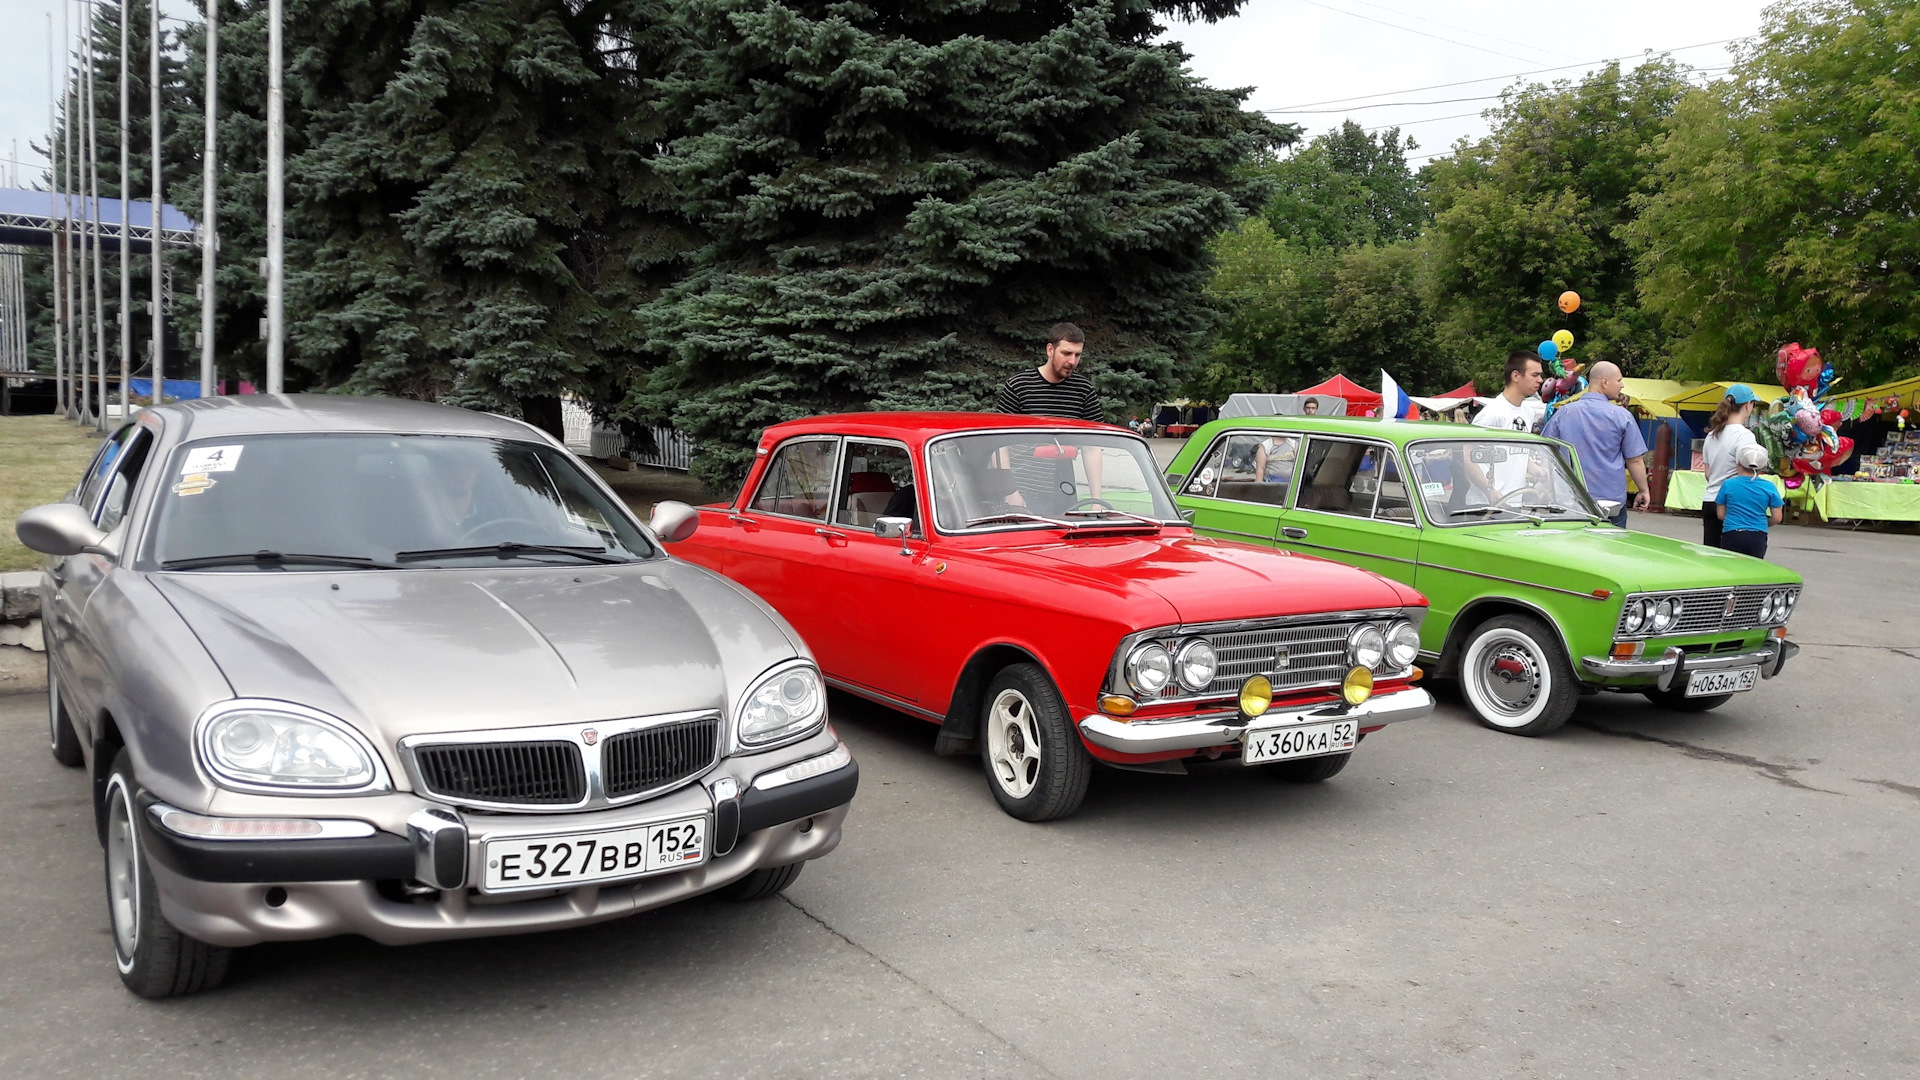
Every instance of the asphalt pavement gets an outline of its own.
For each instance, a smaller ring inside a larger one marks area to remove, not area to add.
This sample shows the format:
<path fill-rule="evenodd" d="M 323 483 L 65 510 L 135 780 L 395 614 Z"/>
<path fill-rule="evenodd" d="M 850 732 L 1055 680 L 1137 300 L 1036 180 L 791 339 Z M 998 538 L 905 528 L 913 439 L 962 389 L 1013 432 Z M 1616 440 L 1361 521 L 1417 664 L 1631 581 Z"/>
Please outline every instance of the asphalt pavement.
<path fill-rule="evenodd" d="M 1635 697 L 1587 698 L 1569 728 L 1535 741 L 1483 730 L 1449 697 L 1435 715 L 1370 737 L 1340 777 L 1299 788 L 1231 763 L 1173 776 L 1101 771 L 1076 818 L 1026 825 L 997 811 L 976 761 L 934 757 L 932 725 L 836 696 L 833 722 L 862 763 L 863 783 L 838 852 L 810 866 L 784 898 L 749 904 L 705 900 L 580 931 L 401 949 L 346 939 L 247 949 L 222 990 L 161 1004 L 132 998 L 115 977 L 86 781 L 45 753 L 43 697 L 0 696 L 0 852 L 0 1036 L 9 1077 L 886 1077 L 1908 1077 L 1920 1074 L 1920 749 L 1913 702 L 1920 668 L 1920 537 L 1788 527 L 1775 532 L 1773 556 L 1809 582 L 1791 629 L 1804 650 L 1783 676 L 1703 717 L 1666 713 Z M 1698 520 L 1635 515 L 1633 527 L 1693 536 Z"/>

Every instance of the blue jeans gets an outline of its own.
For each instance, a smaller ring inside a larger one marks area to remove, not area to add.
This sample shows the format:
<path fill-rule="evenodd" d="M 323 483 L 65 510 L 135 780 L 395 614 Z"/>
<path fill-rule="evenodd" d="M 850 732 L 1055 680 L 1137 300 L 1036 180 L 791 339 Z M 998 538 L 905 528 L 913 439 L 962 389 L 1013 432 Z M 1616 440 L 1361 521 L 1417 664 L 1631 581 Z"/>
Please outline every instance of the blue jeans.
<path fill-rule="evenodd" d="M 1627 527 L 1629 508 L 1624 504 L 1621 509 L 1615 516 L 1610 519 L 1613 524 L 1623 529 Z"/>

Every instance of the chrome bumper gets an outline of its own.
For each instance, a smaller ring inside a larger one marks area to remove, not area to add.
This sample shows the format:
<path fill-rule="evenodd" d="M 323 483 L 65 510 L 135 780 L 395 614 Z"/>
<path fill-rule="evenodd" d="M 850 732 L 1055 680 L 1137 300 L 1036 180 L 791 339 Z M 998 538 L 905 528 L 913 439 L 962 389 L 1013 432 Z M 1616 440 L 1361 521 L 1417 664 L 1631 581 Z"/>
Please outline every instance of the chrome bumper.
<path fill-rule="evenodd" d="M 1105 716 L 1087 716 L 1078 723 L 1083 737 L 1089 742 L 1106 749 L 1129 754 L 1148 754 L 1187 749 L 1203 749 L 1241 742 L 1251 722 L 1263 728 L 1336 719 L 1357 719 L 1362 729 L 1419 718 L 1433 711 L 1433 697 L 1423 689 L 1413 687 L 1376 696 L 1355 707 L 1339 702 L 1327 702 L 1296 709 L 1271 710 L 1252 722 L 1236 711 L 1166 719 L 1127 722 Z"/>
<path fill-rule="evenodd" d="M 1792 641 L 1771 639 L 1759 649 L 1744 653 L 1691 656 L 1678 646 L 1669 646 L 1660 657 L 1620 660 L 1604 656 L 1582 657 L 1581 665 L 1591 675 L 1603 679 L 1655 677 L 1660 690 L 1670 690 L 1677 686 L 1684 686 L 1685 675 L 1694 671 L 1722 670 L 1758 666 L 1763 678 L 1771 678 L 1780 673 L 1786 661 L 1799 653 L 1799 647 Z"/>

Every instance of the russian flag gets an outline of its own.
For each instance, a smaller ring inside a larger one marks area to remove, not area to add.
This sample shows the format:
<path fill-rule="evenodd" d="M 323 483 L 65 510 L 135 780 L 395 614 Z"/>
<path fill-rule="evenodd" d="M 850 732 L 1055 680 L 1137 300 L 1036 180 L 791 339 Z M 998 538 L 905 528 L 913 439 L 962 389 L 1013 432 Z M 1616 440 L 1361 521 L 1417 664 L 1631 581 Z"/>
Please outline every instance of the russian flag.
<path fill-rule="evenodd" d="M 1411 398 L 1383 368 L 1381 374 L 1381 389 L 1382 403 L 1379 415 L 1384 420 L 1397 420 L 1402 419 L 1415 420 L 1419 419 L 1419 411 Z"/>

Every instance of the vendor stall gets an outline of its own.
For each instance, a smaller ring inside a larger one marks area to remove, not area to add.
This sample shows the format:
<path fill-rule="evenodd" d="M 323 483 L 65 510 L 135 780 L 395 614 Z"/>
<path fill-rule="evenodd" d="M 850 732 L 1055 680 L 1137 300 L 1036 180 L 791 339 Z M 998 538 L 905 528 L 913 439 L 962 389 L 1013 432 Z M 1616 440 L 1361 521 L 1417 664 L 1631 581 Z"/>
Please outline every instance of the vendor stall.
<path fill-rule="evenodd" d="M 1319 384 L 1297 391 L 1301 395 L 1323 395 L 1341 398 L 1346 402 L 1348 415 L 1363 415 L 1369 410 L 1378 408 L 1383 400 L 1379 392 L 1367 389 L 1353 382 L 1342 375 L 1337 374 L 1331 378 Z"/>

